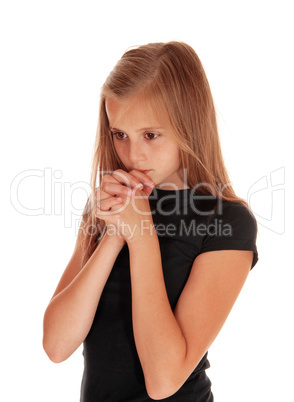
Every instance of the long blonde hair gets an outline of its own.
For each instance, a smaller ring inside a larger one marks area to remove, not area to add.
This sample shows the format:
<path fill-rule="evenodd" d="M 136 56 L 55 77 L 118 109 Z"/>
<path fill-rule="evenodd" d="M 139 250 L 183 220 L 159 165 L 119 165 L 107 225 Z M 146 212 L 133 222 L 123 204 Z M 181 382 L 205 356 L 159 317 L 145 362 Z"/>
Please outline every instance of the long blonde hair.
<path fill-rule="evenodd" d="M 79 235 L 83 236 L 82 248 L 83 252 L 83 265 L 87 262 L 99 242 L 94 242 L 98 234 L 103 232 L 104 222 L 94 216 L 96 182 L 98 177 L 100 184 L 104 174 L 120 168 L 125 170 L 124 166 L 117 156 L 109 131 L 108 119 L 105 108 L 105 102 L 108 97 L 123 100 L 129 99 L 140 96 L 147 100 L 151 108 L 155 112 L 159 110 L 164 111 L 168 117 L 180 149 L 183 169 L 187 171 L 187 186 L 192 189 L 200 183 L 205 183 L 205 186 L 201 186 L 196 189 L 204 194 L 211 194 L 224 200 L 240 202 L 249 207 L 246 201 L 238 197 L 232 188 L 222 155 L 218 132 L 215 108 L 209 84 L 201 62 L 195 51 L 187 43 L 173 41 L 165 43 L 152 43 L 128 50 L 120 59 L 105 81 L 101 91 L 98 125 L 93 152 L 90 183 L 91 187 L 91 193 L 83 214 L 82 226 Z"/>

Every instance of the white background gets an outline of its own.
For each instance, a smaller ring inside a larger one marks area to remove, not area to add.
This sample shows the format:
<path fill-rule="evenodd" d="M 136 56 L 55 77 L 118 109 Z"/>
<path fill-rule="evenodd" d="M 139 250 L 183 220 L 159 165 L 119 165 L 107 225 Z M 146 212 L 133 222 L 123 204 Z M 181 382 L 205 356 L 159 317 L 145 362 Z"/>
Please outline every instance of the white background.
<path fill-rule="evenodd" d="M 81 347 L 65 362 L 57 365 L 50 362 L 42 348 L 42 324 L 43 314 L 60 277 L 71 256 L 75 243 L 80 214 L 87 198 L 93 144 L 96 131 L 100 87 L 116 62 L 129 47 L 150 42 L 176 40 L 188 42 L 197 51 L 207 73 L 217 107 L 223 152 L 232 182 L 237 194 L 249 200 L 259 224 L 258 241 L 259 261 L 252 271 L 224 327 L 209 352 L 211 368 L 207 370 L 216 402 L 259 402 L 294 401 L 291 383 L 293 378 L 293 287 L 292 236 L 293 158 L 293 19 L 291 1 L 149 1 L 144 3 L 137 1 L 1 1 L 0 12 L 1 63 L 0 89 L 1 123 L 1 183 L 5 190 L 1 198 L 1 336 L 1 401 L 78 402 L 83 365 Z"/>

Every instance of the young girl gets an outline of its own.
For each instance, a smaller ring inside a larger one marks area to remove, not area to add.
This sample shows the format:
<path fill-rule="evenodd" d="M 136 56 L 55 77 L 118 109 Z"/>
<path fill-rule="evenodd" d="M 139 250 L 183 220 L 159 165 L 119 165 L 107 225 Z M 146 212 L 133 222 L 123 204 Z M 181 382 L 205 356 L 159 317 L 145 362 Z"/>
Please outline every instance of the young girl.
<path fill-rule="evenodd" d="M 152 400 L 209 402 L 214 401 L 210 382 L 205 370 L 210 367 L 207 352 L 226 320 L 245 282 L 250 270 L 258 260 L 256 245 L 257 223 L 246 202 L 235 195 L 224 165 L 218 135 L 215 110 L 209 85 L 199 58 L 191 47 L 181 42 L 153 43 L 129 50 L 121 58 L 102 87 L 99 120 L 92 166 L 91 183 L 92 190 L 83 214 L 75 249 L 45 313 L 43 346 L 50 359 L 55 362 L 65 361 L 83 342 L 85 364 L 81 390 L 81 401 L 147 401 Z M 97 172 L 100 186 L 96 188 Z"/>

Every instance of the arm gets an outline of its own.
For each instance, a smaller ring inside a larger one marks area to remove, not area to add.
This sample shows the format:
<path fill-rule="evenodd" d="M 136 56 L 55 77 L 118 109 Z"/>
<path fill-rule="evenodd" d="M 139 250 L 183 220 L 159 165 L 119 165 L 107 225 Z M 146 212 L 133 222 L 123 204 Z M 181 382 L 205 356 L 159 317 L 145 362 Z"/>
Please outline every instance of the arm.
<path fill-rule="evenodd" d="M 90 330 L 101 294 L 116 258 L 124 244 L 114 236 L 108 236 L 106 233 L 99 245 L 83 268 L 80 267 L 80 249 L 78 243 L 71 259 L 49 304 L 45 312 L 43 326 L 43 347 L 49 357 L 52 361 L 57 363 L 66 360 L 80 345 L 84 340 Z"/>
<path fill-rule="evenodd" d="M 137 349 L 143 369 L 148 394 L 154 399 L 162 399 L 174 394 L 183 384 L 197 365 L 216 337 L 227 318 L 248 275 L 252 260 L 252 252 L 231 250 L 213 251 L 201 254 L 195 260 L 188 280 L 173 313 L 168 301 L 163 277 L 159 245 L 157 235 L 154 229 L 151 235 L 138 236 L 128 241 L 131 270 L 134 335 Z"/>
<path fill-rule="evenodd" d="M 115 214 L 105 217 L 98 207 L 97 215 L 111 224 L 117 225 L 117 229 L 128 244 L 129 249 L 132 293 L 132 304 L 133 328 L 136 346 L 144 374 L 147 392 L 152 399 L 160 399 L 165 398 L 173 394 L 182 386 L 213 342 L 226 320 L 247 278 L 252 263 L 253 251 L 230 250 L 208 251 L 197 256 L 193 264 L 189 277 L 173 313 L 168 300 L 162 269 L 160 248 L 157 235 L 154 227 L 149 204 L 145 196 L 147 192 L 139 190 L 133 194 L 136 196 L 121 209 L 117 210 Z M 130 230 L 124 231 L 125 226 Z"/>
<path fill-rule="evenodd" d="M 65 361 L 77 348 L 83 342 L 91 327 L 102 292 L 117 256 L 125 243 L 125 241 L 117 231 L 117 235 L 106 233 L 96 249 L 84 267 L 81 266 L 81 239 L 84 235 L 82 229 L 80 228 L 75 250 L 69 263 L 45 312 L 43 326 L 43 347 L 50 359 L 55 362 Z M 140 180 L 151 181 L 148 176 L 140 172 L 133 172 L 134 176 L 118 170 L 112 175 L 104 175 L 100 188 L 96 190 L 95 194 L 102 214 L 101 219 L 114 215 L 116 218 L 116 210 L 121 209 L 124 198 L 129 193 L 130 189 L 120 183 L 122 182 L 133 189 L 139 186 L 143 187 Z M 103 191 L 102 188 L 106 188 L 108 192 Z M 112 222 L 106 225 L 113 226 Z M 146 193 L 150 193 L 150 188 Z"/>

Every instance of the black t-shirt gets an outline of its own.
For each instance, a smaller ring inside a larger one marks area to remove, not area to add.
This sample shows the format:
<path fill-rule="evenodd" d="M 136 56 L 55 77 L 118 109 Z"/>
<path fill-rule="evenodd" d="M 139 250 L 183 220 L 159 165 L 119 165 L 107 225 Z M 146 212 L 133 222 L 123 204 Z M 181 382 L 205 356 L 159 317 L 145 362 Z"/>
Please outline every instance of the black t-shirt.
<path fill-rule="evenodd" d="M 251 269 L 257 263 L 258 257 L 256 246 L 257 224 L 255 217 L 242 203 L 223 201 L 210 196 L 202 195 L 189 189 L 179 190 L 153 190 L 149 198 L 154 224 L 159 238 L 164 278 L 169 301 L 173 311 L 184 287 L 195 259 L 199 254 L 207 251 L 231 249 L 240 250 L 252 250 L 254 254 Z M 126 243 L 117 258 L 101 296 L 92 326 L 84 342 L 84 371 L 81 389 L 81 402 L 109 401 L 113 402 L 126 401 L 138 402 L 151 401 L 146 391 L 143 373 L 134 340 L 132 324 L 132 312 L 131 285 L 128 247 Z M 206 352 L 192 374 L 176 393 L 163 401 L 182 401 L 212 402 L 211 382 L 204 371 L 210 367 Z"/>

